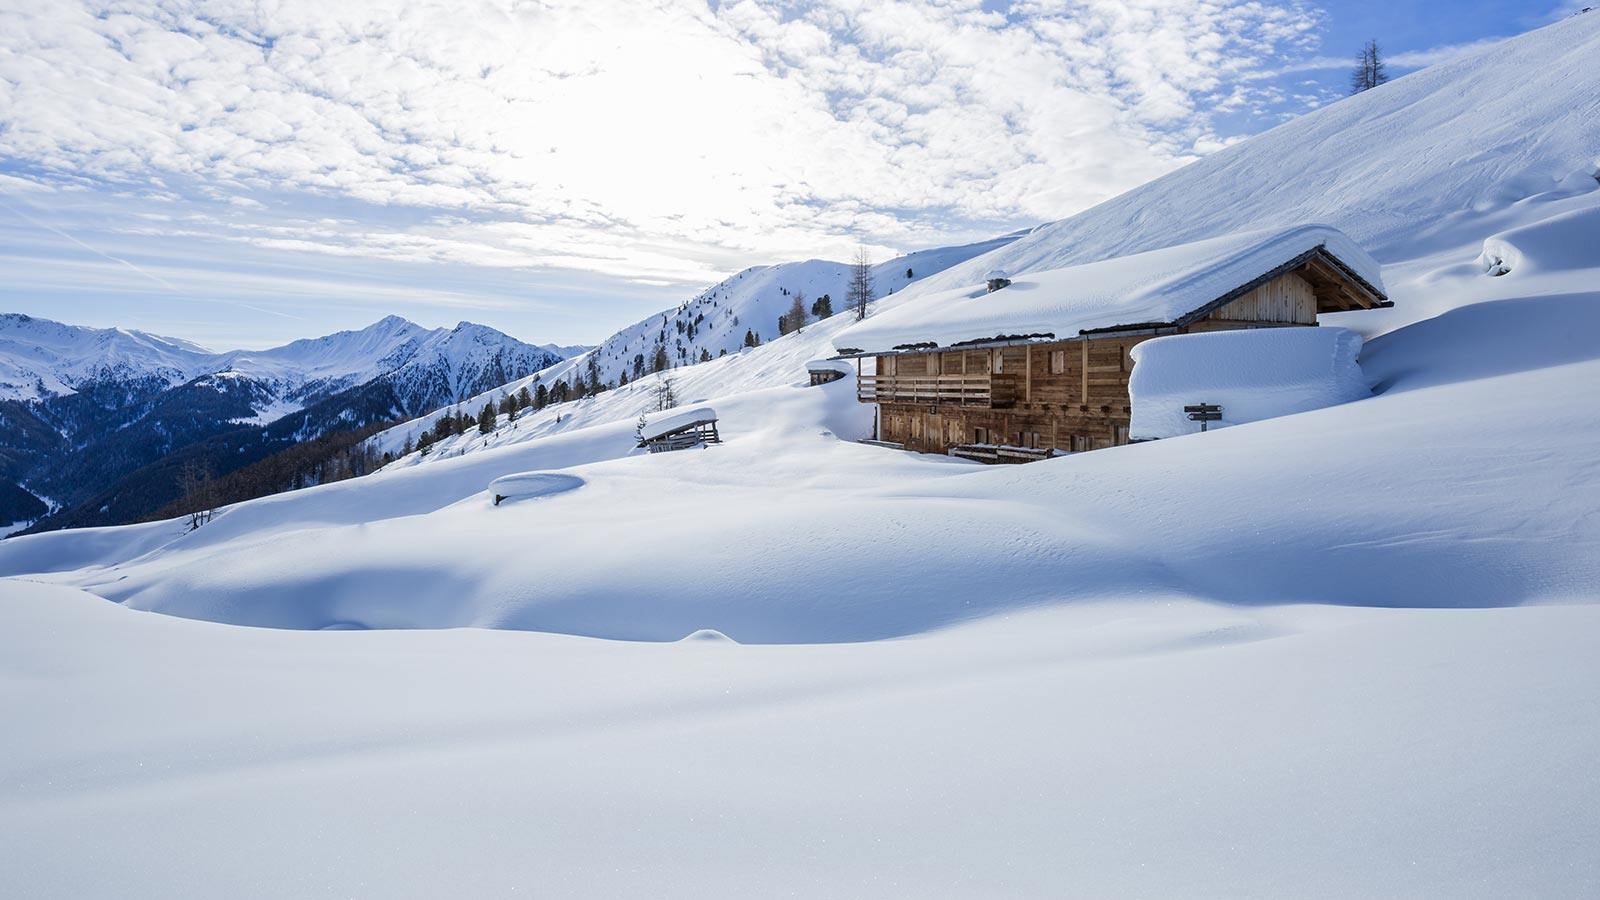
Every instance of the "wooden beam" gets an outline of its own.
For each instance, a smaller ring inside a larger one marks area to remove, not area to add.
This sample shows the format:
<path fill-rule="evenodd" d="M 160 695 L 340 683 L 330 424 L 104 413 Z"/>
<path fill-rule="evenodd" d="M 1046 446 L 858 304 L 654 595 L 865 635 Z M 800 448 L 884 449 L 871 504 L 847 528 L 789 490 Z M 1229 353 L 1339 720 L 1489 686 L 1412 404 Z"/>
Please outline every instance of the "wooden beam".
<path fill-rule="evenodd" d="M 1081 404 L 1088 404 L 1088 374 L 1089 342 L 1084 340 L 1081 344 L 1081 389 L 1080 400 Z"/>

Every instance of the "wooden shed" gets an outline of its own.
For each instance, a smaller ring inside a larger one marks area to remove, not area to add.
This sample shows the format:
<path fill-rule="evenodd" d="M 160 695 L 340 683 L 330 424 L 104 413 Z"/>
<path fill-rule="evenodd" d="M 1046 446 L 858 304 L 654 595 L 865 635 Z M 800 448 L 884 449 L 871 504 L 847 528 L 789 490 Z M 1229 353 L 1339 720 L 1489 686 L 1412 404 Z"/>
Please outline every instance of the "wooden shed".
<path fill-rule="evenodd" d="M 1216 330 L 1316 326 L 1318 314 L 1388 307 L 1378 264 L 1341 232 L 1325 226 L 1304 226 L 1280 231 L 1245 233 L 1062 269 L 1019 276 L 992 292 L 987 284 L 919 297 L 842 333 L 837 341 L 865 348 L 842 350 L 840 357 L 872 361 L 858 381 L 859 401 L 878 405 L 875 440 L 923 452 L 945 453 L 988 462 L 1019 462 L 1124 444 L 1129 441 L 1131 348 L 1154 336 Z"/>
<path fill-rule="evenodd" d="M 717 416 L 712 408 L 703 406 L 682 410 L 673 410 L 649 422 L 640 429 L 638 447 L 654 453 L 686 449 L 697 446 L 720 443 L 717 427 Z"/>

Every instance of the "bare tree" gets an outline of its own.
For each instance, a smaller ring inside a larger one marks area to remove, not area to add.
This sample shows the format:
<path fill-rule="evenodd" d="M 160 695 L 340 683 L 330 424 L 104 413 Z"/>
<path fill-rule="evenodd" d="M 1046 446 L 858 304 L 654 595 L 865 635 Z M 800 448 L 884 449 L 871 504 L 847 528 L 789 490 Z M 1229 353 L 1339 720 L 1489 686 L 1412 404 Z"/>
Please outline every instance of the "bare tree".
<path fill-rule="evenodd" d="M 1351 74 L 1351 95 L 1356 94 L 1373 88 L 1389 80 L 1385 63 L 1375 39 L 1369 39 L 1363 47 L 1357 63 Z"/>
<path fill-rule="evenodd" d="M 798 292 L 793 295 L 792 302 L 787 313 L 780 318 L 780 333 L 784 334 L 801 331 L 806 322 L 808 315 L 808 309 L 805 303 L 805 296 L 803 292 Z"/>
<path fill-rule="evenodd" d="M 194 460 L 185 463 L 179 474 L 178 484 L 181 494 L 180 504 L 189 511 L 189 530 L 195 530 L 211 520 L 216 504 L 216 490 L 214 480 L 208 466 Z"/>
<path fill-rule="evenodd" d="M 871 259 L 865 247 L 861 246 L 857 250 L 852 266 L 847 296 L 847 307 L 853 310 L 858 321 L 866 317 L 868 304 L 873 300 L 874 288 L 871 267 Z"/>
<path fill-rule="evenodd" d="M 666 410 L 676 407 L 677 402 L 672 382 L 669 377 L 661 376 L 655 388 L 655 397 L 658 410 Z"/>

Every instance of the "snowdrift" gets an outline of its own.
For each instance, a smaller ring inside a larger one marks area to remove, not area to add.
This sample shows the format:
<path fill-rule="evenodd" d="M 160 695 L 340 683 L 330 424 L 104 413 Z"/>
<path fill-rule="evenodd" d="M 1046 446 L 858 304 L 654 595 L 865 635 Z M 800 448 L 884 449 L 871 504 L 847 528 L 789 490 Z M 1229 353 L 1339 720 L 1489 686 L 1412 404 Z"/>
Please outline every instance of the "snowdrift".
<path fill-rule="evenodd" d="M 1130 434 L 1134 440 L 1169 438 L 1196 432 L 1200 426 L 1188 419 L 1183 407 L 1200 403 L 1220 405 L 1221 420 L 1208 425 L 1212 429 L 1322 408 L 1370 396 L 1370 389 L 1358 363 L 1362 337 L 1346 328 L 1323 327 L 1242 330 L 1159 337 L 1138 344 L 1130 351 L 1135 364 L 1129 383 L 1132 406 Z"/>

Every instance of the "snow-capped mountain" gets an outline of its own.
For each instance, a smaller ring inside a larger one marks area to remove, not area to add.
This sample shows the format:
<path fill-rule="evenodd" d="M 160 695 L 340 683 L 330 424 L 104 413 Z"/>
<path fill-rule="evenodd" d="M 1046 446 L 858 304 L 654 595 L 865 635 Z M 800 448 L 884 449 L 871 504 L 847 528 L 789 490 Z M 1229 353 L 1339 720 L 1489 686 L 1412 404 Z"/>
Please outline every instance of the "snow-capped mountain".
<path fill-rule="evenodd" d="M 486 326 L 463 322 L 452 328 L 427 329 L 398 316 L 389 316 L 365 328 L 295 341 L 273 349 L 212 352 L 186 341 L 116 328 L 95 329 L 18 314 L 0 314 L 0 400 L 43 400 L 111 384 L 175 386 L 205 377 L 202 385 L 218 386 L 219 378 L 252 380 L 254 417 L 263 424 L 327 396 L 385 376 L 395 385 L 407 411 L 476 393 L 506 371 L 537 370 L 588 348 L 528 345 Z"/>
<path fill-rule="evenodd" d="M 170 385 L 187 380 L 205 370 L 217 356 L 191 342 L 121 329 L 97 329 L 71 325 L 15 313 L 0 313 L 0 400 L 33 400 L 73 393 L 78 385 L 93 382 L 128 382 L 153 380 Z"/>
<path fill-rule="evenodd" d="M 22 315 L 0 315 L 0 421 L 7 426 L 0 438 L 0 477 L 18 489 L 0 492 L 0 520 L 9 522 L 37 517 L 42 501 L 28 501 L 29 494 L 48 497 L 76 524 L 148 513 L 151 503 L 170 501 L 171 471 L 150 475 L 168 491 L 121 482 L 177 450 L 233 432 L 227 453 L 208 453 L 208 467 L 225 472 L 297 441 L 425 412 L 560 362 L 561 354 L 522 342 L 486 326 L 463 322 L 452 328 L 427 329 L 394 315 L 367 327 L 294 342 L 276 348 L 215 353 L 185 341 L 123 330 L 79 327 Z M 109 491 L 115 501 L 97 502 L 88 521 L 69 509 Z"/>

